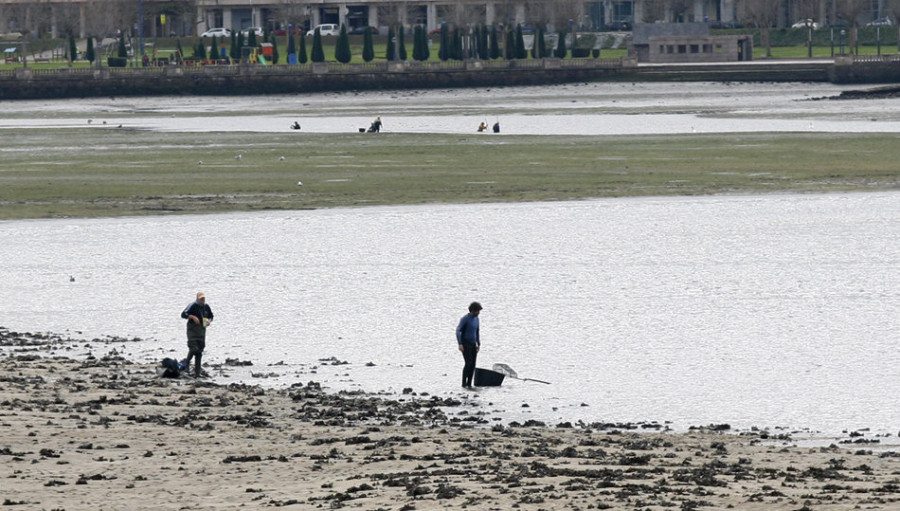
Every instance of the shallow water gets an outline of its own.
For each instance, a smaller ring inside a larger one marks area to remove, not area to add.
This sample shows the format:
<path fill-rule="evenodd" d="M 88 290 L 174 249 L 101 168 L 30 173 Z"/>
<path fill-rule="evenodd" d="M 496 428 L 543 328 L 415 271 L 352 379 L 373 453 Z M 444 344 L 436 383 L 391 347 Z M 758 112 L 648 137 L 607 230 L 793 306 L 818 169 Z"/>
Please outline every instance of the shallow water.
<path fill-rule="evenodd" d="M 107 129 L 120 126 L 135 129 L 194 132 L 223 131 L 284 132 L 296 119 L 303 127 L 297 134 L 355 132 L 368 126 L 377 114 L 383 118 L 385 133 L 474 133 L 479 123 L 501 122 L 501 134 L 554 135 L 670 134 L 740 132 L 900 132 L 900 99 L 826 101 L 820 98 L 833 97 L 852 87 L 813 83 L 692 83 L 688 87 L 680 83 L 586 83 L 558 86 L 444 90 L 345 93 L 224 98 L 188 97 L 130 98 L 4 102 L 0 130 L 43 127 Z"/>
<path fill-rule="evenodd" d="M 227 368 L 217 379 L 277 386 L 314 380 L 333 388 L 464 397 L 473 410 L 506 420 L 611 422 L 660 421 L 676 429 L 708 424 L 809 429 L 831 435 L 865 427 L 898 441 L 897 329 L 900 250 L 900 202 L 897 193 L 733 197 L 617 199 L 560 203 L 395 207 L 202 216 L 0 222 L 0 325 L 13 329 L 70 332 L 79 337 L 138 336 L 146 341 L 114 346 L 131 358 L 148 361 L 185 354 L 184 325 L 178 314 L 198 290 L 205 290 L 217 317 L 210 334 L 207 362 L 220 363 L 231 357 L 254 363 L 252 367 Z M 900 132 L 900 100 L 811 101 L 846 89 L 828 84 L 690 84 L 597 84 L 546 87 L 224 98 L 138 98 L 4 102 L 0 130 L 50 126 L 190 131 L 282 131 L 299 119 L 304 133 L 356 131 L 381 114 L 386 131 L 471 133 L 480 121 L 501 120 L 503 134 L 640 134 L 751 131 Z M 509 379 L 500 387 L 469 393 L 458 388 L 462 360 L 455 348 L 454 327 L 474 298 L 484 303 L 482 368 L 506 362 L 523 377 L 551 381 L 550 385 Z"/>
<path fill-rule="evenodd" d="M 473 394 L 473 406 L 507 420 L 580 421 L 661 421 L 676 428 L 726 422 L 737 428 L 772 427 L 807 428 L 829 434 L 861 428 L 896 435 L 900 412 L 895 405 L 898 392 L 896 334 L 900 312 L 900 196 L 896 193 L 623 199 L 557 203 L 396 207 L 203 216 L 0 222 L 1 325 L 15 329 L 137 336 L 148 340 L 116 347 L 132 358 L 154 361 L 164 356 L 184 356 L 184 326 L 178 315 L 200 288 L 217 315 L 210 332 L 207 362 L 221 362 L 230 357 L 254 362 L 252 367 L 230 369 L 219 381 L 248 380 L 270 386 L 317 380 L 329 387 L 400 393 L 406 388 L 435 395 L 466 395 L 458 386 L 462 360 L 455 348 L 454 327 L 471 299 L 483 302 L 481 368 L 506 362 L 524 377 L 551 381 L 551 385 L 515 380 Z M 345 365 L 319 362 L 332 357 Z"/>

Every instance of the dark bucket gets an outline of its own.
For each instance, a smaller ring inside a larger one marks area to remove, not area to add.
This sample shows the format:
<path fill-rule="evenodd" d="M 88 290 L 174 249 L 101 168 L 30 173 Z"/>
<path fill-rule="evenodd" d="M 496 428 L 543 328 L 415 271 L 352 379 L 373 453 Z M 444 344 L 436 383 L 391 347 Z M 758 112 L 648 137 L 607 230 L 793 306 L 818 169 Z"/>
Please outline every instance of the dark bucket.
<path fill-rule="evenodd" d="M 476 368 L 474 376 L 474 385 L 479 387 L 496 386 L 500 386 L 505 376 L 504 374 L 494 371 L 486 369 Z"/>

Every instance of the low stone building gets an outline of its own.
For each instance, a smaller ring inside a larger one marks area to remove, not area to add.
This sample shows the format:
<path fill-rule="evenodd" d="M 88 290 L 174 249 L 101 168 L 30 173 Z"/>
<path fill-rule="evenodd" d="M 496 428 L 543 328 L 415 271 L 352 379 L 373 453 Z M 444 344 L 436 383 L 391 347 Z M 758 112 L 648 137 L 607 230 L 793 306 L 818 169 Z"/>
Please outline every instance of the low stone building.
<path fill-rule="evenodd" d="M 663 24 L 635 24 L 632 51 L 639 62 L 656 63 L 690 63 L 752 61 L 752 35 L 710 35 L 708 23 L 665 23 Z"/>

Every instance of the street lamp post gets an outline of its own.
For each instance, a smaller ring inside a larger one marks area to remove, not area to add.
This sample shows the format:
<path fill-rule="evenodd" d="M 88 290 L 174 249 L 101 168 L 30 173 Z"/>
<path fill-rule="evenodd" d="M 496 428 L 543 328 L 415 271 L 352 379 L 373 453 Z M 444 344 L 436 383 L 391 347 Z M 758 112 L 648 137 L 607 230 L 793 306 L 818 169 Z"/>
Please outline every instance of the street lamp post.
<path fill-rule="evenodd" d="M 139 0 L 139 11 L 138 28 L 139 42 L 141 54 L 142 58 L 145 54 L 144 46 L 143 29 L 143 0 Z"/>
<path fill-rule="evenodd" d="M 574 30 L 574 20 L 569 18 L 568 22 L 569 22 L 571 38 L 570 53 L 573 59 L 575 56 L 574 52 L 575 50 L 576 36 Z"/>
<path fill-rule="evenodd" d="M 840 37 L 839 41 L 840 47 L 840 54 L 844 56 L 844 43 L 845 29 L 841 29 L 839 33 Z"/>
<path fill-rule="evenodd" d="M 808 34 L 807 47 L 808 45 L 808 58 L 812 58 L 812 29 L 814 21 L 808 18 L 804 21 L 807 28 Z"/>

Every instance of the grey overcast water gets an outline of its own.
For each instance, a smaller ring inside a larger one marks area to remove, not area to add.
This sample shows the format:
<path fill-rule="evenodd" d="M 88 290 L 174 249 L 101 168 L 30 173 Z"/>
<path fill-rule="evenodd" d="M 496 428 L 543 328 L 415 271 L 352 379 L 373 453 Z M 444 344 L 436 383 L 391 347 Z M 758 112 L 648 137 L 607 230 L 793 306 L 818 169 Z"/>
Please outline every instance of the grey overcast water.
<path fill-rule="evenodd" d="M 808 431 L 813 436 L 835 436 L 865 427 L 885 445 L 897 444 L 900 421 L 897 335 L 900 312 L 900 193 L 630 198 L 548 203 L 412 206 L 196 216 L 0 221 L 0 325 L 15 330 L 59 332 L 79 337 L 137 336 L 141 342 L 84 347 L 98 352 L 113 347 L 134 360 L 149 361 L 186 354 L 181 310 L 203 289 L 216 315 L 204 361 L 220 364 L 230 357 L 254 363 L 252 367 L 229 367 L 214 376 L 218 382 L 243 381 L 274 387 L 317 380 L 330 389 L 402 392 L 461 398 L 490 420 L 562 422 L 660 422 L 678 430 L 710 424 Z M 477 125 L 475 102 L 510 127 L 533 117 L 588 134 L 604 134 L 610 112 L 621 111 L 629 132 L 681 132 L 686 129 L 756 130 L 763 123 L 796 123 L 805 128 L 898 131 L 897 102 L 810 102 L 806 99 L 837 93 L 840 88 L 819 84 L 703 84 L 687 95 L 675 84 L 588 84 L 551 89 L 556 102 L 541 99 L 545 89 L 507 88 L 490 91 L 420 91 L 389 94 L 323 95 L 284 98 L 283 104 L 308 106 L 275 114 L 273 98 L 239 98 L 243 114 L 229 114 L 219 98 L 164 98 L 12 103 L 1 127 L 81 124 L 87 114 L 157 130 L 193 129 L 183 116 L 227 130 L 256 125 L 264 117 L 281 128 L 297 117 L 305 127 L 355 126 L 378 104 L 387 129 L 417 131 L 421 119 L 438 117 L 449 132 L 453 118 Z M 500 387 L 471 392 L 459 388 L 462 359 L 455 346 L 454 328 L 472 299 L 483 302 L 481 368 L 505 362 L 525 377 L 551 381 L 550 385 L 509 379 Z M 337 97 L 343 98 L 340 113 L 322 114 Z M 407 116 L 391 110 L 409 98 Z M 449 95 L 468 100 L 448 103 Z"/>

